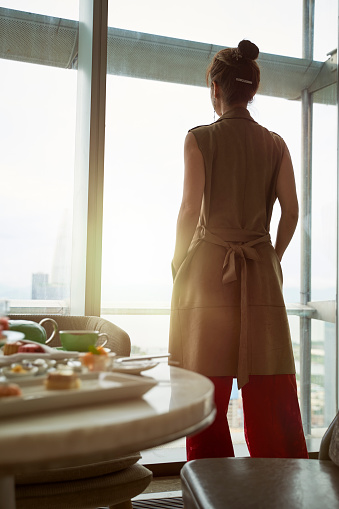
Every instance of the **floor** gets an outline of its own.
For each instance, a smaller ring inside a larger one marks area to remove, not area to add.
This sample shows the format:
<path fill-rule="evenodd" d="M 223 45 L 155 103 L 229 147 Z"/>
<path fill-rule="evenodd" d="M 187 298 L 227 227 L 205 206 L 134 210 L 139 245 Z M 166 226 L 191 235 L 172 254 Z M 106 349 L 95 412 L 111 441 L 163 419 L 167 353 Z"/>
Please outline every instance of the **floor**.
<path fill-rule="evenodd" d="M 177 508 L 180 509 L 184 508 L 181 496 L 181 485 L 179 476 L 173 476 L 164 478 L 158 477 L 153 480 L 144 492 L 133 499 L 132 502 L 133 509 L 151 509 L 155 508 L 168 509 L 173 509 Z"/>
<path fill-rule="evenodd" d="M 179 476 L 174 476 L 172 477 L 164 477 L 154 478 L 148 487 L 143 493 L 142 495 L 150 494 L 165 493 L 169 494 L 173 492 L 178 493 L 176 492 L 181 492 L 181 484 Z"/>
<path fill-rule="evenodd" d="M 183 501 L 181 497 L 171 497 L 173 498 L 168 498 L 150 499 L 142 501 L 136 501 L 132 502 L 132 508 L 135 509 L 184 509 Z"/>

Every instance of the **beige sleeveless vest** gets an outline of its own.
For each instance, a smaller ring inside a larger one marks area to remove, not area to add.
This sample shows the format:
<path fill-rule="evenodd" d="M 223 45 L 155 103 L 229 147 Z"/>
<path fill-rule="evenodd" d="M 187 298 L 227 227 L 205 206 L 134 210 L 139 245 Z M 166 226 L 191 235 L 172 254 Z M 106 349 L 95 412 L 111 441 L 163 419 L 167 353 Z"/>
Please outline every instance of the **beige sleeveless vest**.
<path fill-rule="evenodd" d="M 192 129 L 204 158 L 205 168 L 205 187 L 199 223 L 187 255 L 174 280 L 171 311 L 169 347 L 171 364 L 195 371 L 207 376 L 236 376 L 240 388 L 248 382 L 249 375 L 293 374 L 295 369 L 288 320 L 282 293 L 282 275 L 280 263 L 270 240 L 269 230 L 273 206 L 276 199 L 275 188 L 285 146 L 284 141 L 255 122 L 245 108 L 235 108 L 225 114 L 213 124 Z"/>

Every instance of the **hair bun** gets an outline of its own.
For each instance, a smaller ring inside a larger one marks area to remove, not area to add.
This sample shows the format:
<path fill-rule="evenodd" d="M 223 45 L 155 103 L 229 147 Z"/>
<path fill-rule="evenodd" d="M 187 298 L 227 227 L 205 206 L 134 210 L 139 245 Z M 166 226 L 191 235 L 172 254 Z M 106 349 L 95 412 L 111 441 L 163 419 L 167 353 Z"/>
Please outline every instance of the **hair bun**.
<path fill-rule="evenodd" d="M 238 45 L 238 49 L 240 53 L 242 56 L 251 60 L 256 60 L 258 57 L 259 53 L 259 49 L 255 44 L 248 40 L 242 40 Z"/>

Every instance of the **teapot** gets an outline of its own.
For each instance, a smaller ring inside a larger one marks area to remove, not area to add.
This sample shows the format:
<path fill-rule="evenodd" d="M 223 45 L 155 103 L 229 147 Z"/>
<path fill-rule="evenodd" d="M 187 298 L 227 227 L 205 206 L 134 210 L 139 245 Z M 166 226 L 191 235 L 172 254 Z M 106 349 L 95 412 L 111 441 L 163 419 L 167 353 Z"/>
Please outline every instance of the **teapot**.
<path fill-rule="evenodd" d="M 25 339 L 33 341 L 44 344 L 48 344 L 53 339 L 55 335 L 58 330 L 58 325 L 56 321 L 50 318 L 44 318 L 38 323 L 33 321 L 25 320 L 9 320 L 9 330 L 21 332 L 25 334 Z M 41 326 L 47 322 L 51 322 L 53 327 L 53 331 L 50 337 L 47 339 L 47 334 L 45 328 Z"/>

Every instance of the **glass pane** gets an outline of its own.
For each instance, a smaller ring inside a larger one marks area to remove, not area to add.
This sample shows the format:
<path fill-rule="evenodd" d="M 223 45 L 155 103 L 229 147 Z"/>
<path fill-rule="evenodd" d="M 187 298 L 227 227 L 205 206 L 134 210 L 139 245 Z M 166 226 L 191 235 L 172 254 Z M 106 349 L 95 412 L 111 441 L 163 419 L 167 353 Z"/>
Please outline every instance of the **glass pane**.
<path fill-rule="evenodd" d="M 165 83 L 107 76 L 107 110 L 104 217 L 103 280 L 103 301 L 114 305 L 124 303 L 126 307 L 160 307 L 168 304 L 171 293 L 170 265 L 175 237 L 175 219 L 181 199 L 183 168 L 183 142 L 191 122 L 198 123 L 199 119 L 206 122 L 213 122 L 213 111 L 209 101 L 208 90 Z M 167 99 L 162 113 L 159 107 L 162 96 Z M 138 101 L 132 103 L 129 99 L 134 94 L 138 94 Z M 148 290 L 143 289 L 146 283 Z M 199 111 L 195 110 L 199 103 Z"/>
<path fill-rule="evenodd" d="M 330 423 L 336 412 L 336 396 L 335 391 L 336 369 L 336 335 L 335 314 L 337 259 L 337 223 L 336 219 L 337 209 L 337 106 L 333 104 L 314 104 L 313 113 L 312 190 L 312 256 L 311 301 L 326 301 L 320 306 L 327 306 L 323 309 L 332 309 L 332 323 L 320 320 L 312 320 L 311 379 L 311 415 L 312 435 L 321 435 Z M 332 94 L 321 91 L 321 97 L 331 103 Z"/>
<path fill-rule="evenodd" d="M 300 204 L 301 190 L 301 131 L 300 126 L 294 121 L 291 127 L 291 119 L 301 119 L 301 105 L 300 101 L 290 101 L 283 99 L 257 95 L 253 104 L 249 106 L 253 118 L 273 132 L 279 133 L 285 141 L 289 149 L 291 156 L 294 168 L 298 198 Z M 300 221 L 290 244 L 284 255 L 282 262 L 282 266 L 284 277 L 283 292 L 286 304 L 299 302 L 300 294 L 300 268 L 296 260 L 300 260 Z M 272 243 L 274 244 L 276 236 L 279 217 L 280 217 L 280 207 L 277 201 L 274 207 L 271 224 L 271 233 Z"/>
<path fill-rule="evenodd" d="M 337 0 L 325 0 L 321 2 L 315 2 L 315 12 L 314 35 L 314 60 L 325 61 L 329 52 L 336 50 L 338 43 L 337 38 L 338 16 L 338 4 Z"/>
<path fill-rule="evenodd" d="M 321 436 L 332 420 L 336 413 L 335 396 L 336 344 L 336 339 L 335 324 L 317 320 L 312 320 L 312 344 L 311 359 L 312 363 L 311 374 L 311 411 L 312 435 L 317 436 Z"/>
<path fill-rule="evenodd" d="M 167 342 L 169 327 L 169 313 L 162 315 L 154 315 L 143 314 L 139 315 L 133 314 L 123 315 L 125 314 L 109 315 L 102 314 L 102 318 L 109 320 L 123 329 L 130 335 L 132 345 L 131 346 L 131 353 L 138 355 L 149 355 L 164 354 L 168 352 L 168 340 Z"/>
<path fill-rule="evenodd" d="M 111 76 L 107 76 L 107 99 L 104 202 L 102 308 L 128 308 L 169 309 L 172 287 L 170 264 L 173 254 L 177 213 L 181 199 L 183 172 L 183 144 L 186 133 L 191 126 L 203 122 L 208 123 L 213 121 L 213 112 L 207 89 Z M 167 348 L 166 332 L 159 341 Z M 161 112 L 160 103 L 166 96 L 166 104 Z M 137 102 L 129 100 L 135 93 L 139 97 Z"/>
<path fill-rule="evenodd" d="M 146 0 L 142 2 L 135 0 L 120 2 L 109 0 L 109 26 L 130 30 L 225 46 L 237 46 L 238 42 L 244 38 L 253 40 L 262 52 L 301 57 L 302 29 L 302 0 L 286 0 L 282 8 L 281 4 L 270 0 L 261 0 L 255 3 L 255 9 L 251 0 L 239 0 L 235 2 L 227 2 L 223 0 L 217 0 L 213 5 L 203 0 L 173 0 L 169 2 L 160 2 L 156 0 Z M 288 37 L 286 37 L 286 27 L 288 27 Z"/>
<path fill-rule="evenodd" d="M 1 0 L 0 6 L 15 10 L 49 16 L 77 20 L 79 19 L 79 0 L 58 0 L 57 2 L 53 0 Z"/>
<path fill-rule="evenodd" d="M 36 307 L 51 305 L 51 300 L 61 310 L 68 306 L 70 289 L 71 229 L 72 221 L 76 91 L 77 72 L 69 68 L 63 68 L 59 62 L 66 59 L 77 38 L 77 22 L 72 30 L 54 27 L 61 20 L 47 17 L 40 18 L 38 13 L 70 17 L 78 12 L 78 0 L 60 3 L 57 10 L 51 7 L 56 2 L 10 2 L 0 1 L 0 7 L 11 7 L 0 11 L 1 17 L 2 35 L 11 33 L 11 37 L 3 41 L 2 47 L 8 50 L 1 53 L 0 65 L 2 80 L 2 92 L 0 101 L 1 119 L 1 158 L 0 169 L 2 185 L 0 189 L 2 208 L 2 220 L 0 224 L 0 240 L 2 247 L 0 255 L 1 276 L 0 281 L 0 296 L 10 300 L 12 310 L 19 306 L 33 312 Z M 45 33 L 56 34 L 54 38 L 46 37 Z M 13 9 L 22 9 L 25 13 Z"/>
<path fill-rule="evenodd" d="M 336 292 L 336 233 L 337 185 L 337 109 L 336 105 L 314 104 L 313 115 L 313 121 L 312 184 L 312 301 L 327 300 L 335 300 Z"/>

